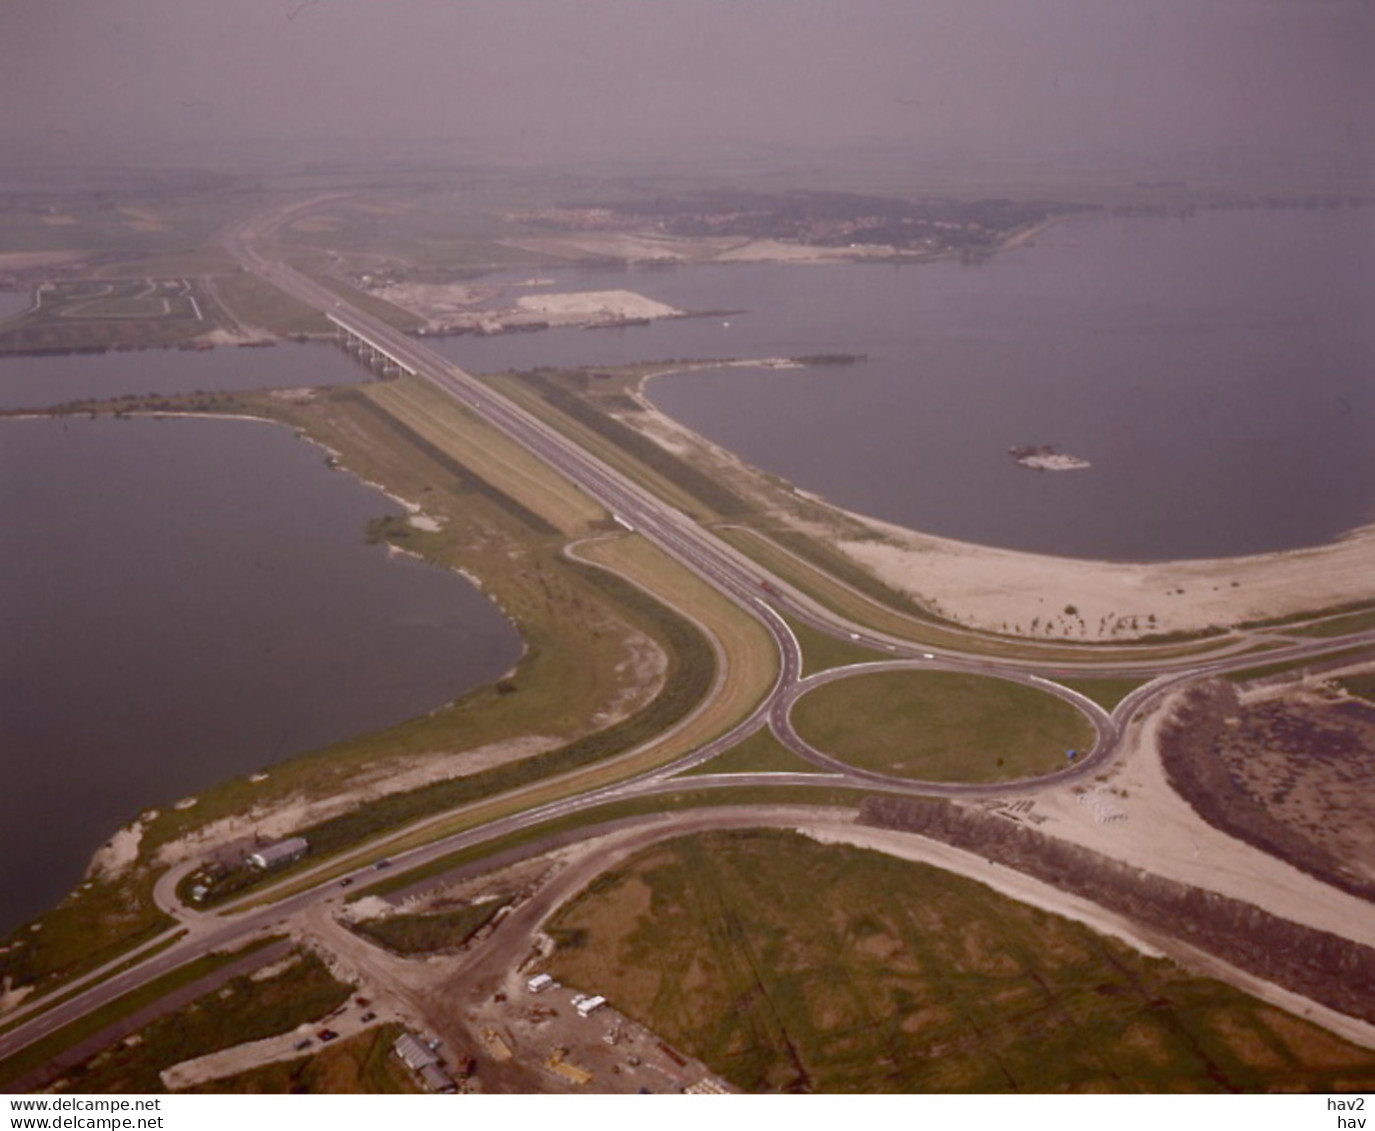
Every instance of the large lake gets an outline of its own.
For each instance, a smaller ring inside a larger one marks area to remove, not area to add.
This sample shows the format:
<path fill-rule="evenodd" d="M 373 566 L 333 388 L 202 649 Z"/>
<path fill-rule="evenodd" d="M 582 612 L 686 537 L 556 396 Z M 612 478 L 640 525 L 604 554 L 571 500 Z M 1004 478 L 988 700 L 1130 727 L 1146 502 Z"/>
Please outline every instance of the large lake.
<path fill-rule="evenodd" d="M 425 713 L 512 667 L 523 647 L 514 626 L 465 579 L 364 542 L 367 521 L 401 508 L 377 490 L 326 466 L 324 451 L 276 425 L 238 421 L 70 419 L 0 421 L 0 508 L 5 524 L 0 576 L 0 930 L 51 904 L 78 879 L 92 852 L 123 822 L 225 778 L 257 770 L 282 758 Z M 199 363 L 208 355 L 170 353 L 40 360 L 55 373 L 69 362 L 89 377 L 105 363 L 103 394 L 150 388 L 141 361 Z M 298 351 L 290 384 L 358 376 L 344 356 L 324 349 Z M 293 350 L 224 351 L 220 364 L 239 385 L 268 358 L 280 368 Z M 189 388 L 211 387 L 202 369 Z"/>
<path fill-rule="evenodd" d="M 626 269 L 541 269 L 560 289 L 631 289 L 689 310 L 740 309 L 741 314 L 636 327 L 445 339 L 443 352 L 472 371 L 676 358 L 746 357 L 844 352 L 868 355 L 864 364 L 801 371 L 721 370 L 661 378 L 649 387 L 657 406 L 750 461 L 852 510 L 951 538 L 1072 556 L 1140 560 L 1236 555 L 1320 544 L 1375 517 L 1375 209 L 1206 213 L 1187 219 L 1092 217 L 1059 224 L 1029 246 L 978 264 L 729 265 Z M 1046 443 L 1092 461 L 1089 471 L 1038 474 L 1015 465 L 1006 452 L 1013 445 Z"/>

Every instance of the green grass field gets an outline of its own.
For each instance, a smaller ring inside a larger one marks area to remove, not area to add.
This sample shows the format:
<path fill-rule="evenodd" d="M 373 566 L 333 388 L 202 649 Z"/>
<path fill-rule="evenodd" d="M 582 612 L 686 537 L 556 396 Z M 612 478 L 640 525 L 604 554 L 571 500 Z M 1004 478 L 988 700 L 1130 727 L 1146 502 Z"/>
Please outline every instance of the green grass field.
<path fill-rule="evenodd" d="M 785 772 L 792 773 L 821 773 L 818 767 L 802 759 L 783 746 L 769 729 L 764 727 L 730 749 L 682 775 L 685 779 L 701 775 L 737 773 Z"/>
<path fill-rule="evenodd" d="M 1079 692 L 1108 711 L 1113 710 L 1126 696 L 1146 682 L 1142 679 L 1099 679 L 1064 679 L 1058 681 L 1068 688 Z"/>
<path fill-rule="evenodd" d="M 548 971 L 569 986 L 605 994 L 612 1004 L 749 1091 L 886 1092 L 1026 1092 L 1363 1091 L 1375 1086 L 1375 1055 L 1231 988 L 1138 953 L 1085 927 L 1006 898 L 979 884 L 916 864 L 845 846 L 824 846 L 792 833 L 758 832 L 708 834 L 656 846 L 598 880 L 550 921 L 558 946 Z"/>
<path fill-rule="evenodd" d="M 817 748 L 860 767 L 894 775 L 932 781 L 997 781 L 1026 777 L 1061 767 L 1067 750 L 1091 747 L 1094 732 L 1085 718 L 1062 700 L 1013 682 L 950 672 L 890 672 L 866 674 L 826 684 L 804 695 L 793 708 L 793 721 L 799 733 Z"/>

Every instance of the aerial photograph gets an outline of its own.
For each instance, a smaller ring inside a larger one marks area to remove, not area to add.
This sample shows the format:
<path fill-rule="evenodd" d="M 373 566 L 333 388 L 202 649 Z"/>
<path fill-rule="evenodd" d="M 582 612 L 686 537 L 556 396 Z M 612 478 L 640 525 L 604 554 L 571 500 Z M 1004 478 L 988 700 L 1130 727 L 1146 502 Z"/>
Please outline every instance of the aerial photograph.
<path fill-rule="evenodd" d="M 192 1128 L 212 1108 L 279 1127 L 307 1112 L 459 1118 L 453 1103 L 522 1105 L 619 1094 L 730 1094 L 722 1119 L 782 1092 L 881 1098 L 955 1118 L 968 1102 L 1056 1103 L 1064 1131 L 1086 1112 L 1257 1112 L 1248 1126 L 1356 1128 L 1375 1118 L 1375 4 L 1367 0 L 48 0 L 0 5 L 0 1086 L 11 1127 Z"/>

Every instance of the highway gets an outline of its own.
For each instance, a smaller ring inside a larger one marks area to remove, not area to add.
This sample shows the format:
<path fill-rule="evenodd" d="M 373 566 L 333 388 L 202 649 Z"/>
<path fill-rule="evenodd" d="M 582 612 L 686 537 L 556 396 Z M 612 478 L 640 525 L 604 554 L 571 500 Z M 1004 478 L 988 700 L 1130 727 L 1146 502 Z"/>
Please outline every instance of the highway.
<path fill-rule="evenodd" d="M 345 331 L 363 337 L 545 462 L 637 532 L 675 558 L 765 628 L 779 653 L 779 674 L 771 691 L 730 732 L 667 765 L 504 818 L 390 857 L 397 873 L 426 864 L 450 854 L 612 802 L 688 789 L 788 784 L 841 787 L 935 796 L 982 797 L 1054 788 L 1096 773 L 1117 753 L 1127 723 L 1156 697 L 1189 680 L 1257 665 L 1296 661 L 1375 642 L 1375 632 L 1283 644 L 1263 654 L 1135 663 L 1040 663 L 1027 659 L 1000 659 L 923 646 L 858 625 L 808 599 L 691 518 L 608 466 L 545 423 L 517 407 L 416 339 L 400 332 L 292 268 L 263 256 L 257 245 L 273 228 L 319 203 L 315 199 L 244 223 L 225 235 L 225 245 L 243 265 L 293 297 L 324 312 Z M 1033 781 L 969 784 L 919 782 L 858 769 L 811 747 L 793 728 L 789 714 L 796 700 L 819 684 L 868 671 L 910 670 L 958 671 L 1015 681 L 1060 697 L 1085 714 L 1095 730 L 1094 746 L 1073 764 Z M 281 929 L 303 910 L 339 896 L 339 875 L 326 863 L 314 870 L 322 877 L 313 887 L 265 906 L 231 905 L 214 914 L 196 914 L 170 904 L 173 883 L 159 883 L 160 898 L 188 933 L 150 958 L 115 973 L 97 971 L 11 1013 L 22 1021 L 0 1036 L 0 1059 L 201 954 L 239 944 L 265 931 Z M 704 763 L 766 725 L 788 748 L 824 773 L 708 775 L 675 781 L 673 776 Z M 830 670 L 804 679 L 802 651 L 782 613 L 825 633 L 890 654 L 890 660 Z M 1048 676 L 1051 671 L 1082 677 L 1147 679 L 1110 712 Z M 365 865 L 343 877 L 361 886 L 376 874 Z"/>

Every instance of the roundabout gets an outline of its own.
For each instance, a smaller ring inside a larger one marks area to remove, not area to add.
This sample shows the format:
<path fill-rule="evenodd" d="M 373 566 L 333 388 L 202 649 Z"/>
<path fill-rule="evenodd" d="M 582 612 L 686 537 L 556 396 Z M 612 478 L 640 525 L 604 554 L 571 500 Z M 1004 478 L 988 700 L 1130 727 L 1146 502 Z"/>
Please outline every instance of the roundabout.
<path fill-rule="evenodd" d="M 1105 709 L 1067 687 L 1021 672 L 979 669 L 946 661 L 895 660 L 830 669 L 794 683 L 770 721 L 776 735 L 790 749 L 818 767 L 890 789 L 939 795 L 980 795 L 1059 782 L 1066 774 L 1079 773 L 1111 744 L 1114 726 Z"/>

